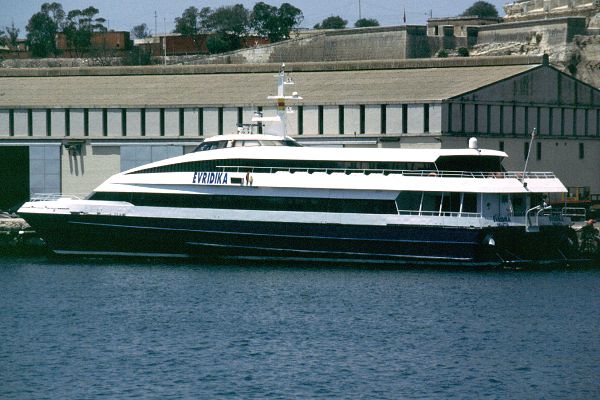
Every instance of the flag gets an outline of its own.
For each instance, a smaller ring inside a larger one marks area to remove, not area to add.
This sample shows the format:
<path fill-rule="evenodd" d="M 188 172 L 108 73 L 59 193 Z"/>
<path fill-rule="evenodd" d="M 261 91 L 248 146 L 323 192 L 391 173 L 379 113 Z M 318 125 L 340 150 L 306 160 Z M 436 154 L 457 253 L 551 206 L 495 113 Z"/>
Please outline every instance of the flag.
<path fill-rule="evenodd" d="M 406 25 L 406 13 L 404 8 L 403 19 L 403 21 Z"/>

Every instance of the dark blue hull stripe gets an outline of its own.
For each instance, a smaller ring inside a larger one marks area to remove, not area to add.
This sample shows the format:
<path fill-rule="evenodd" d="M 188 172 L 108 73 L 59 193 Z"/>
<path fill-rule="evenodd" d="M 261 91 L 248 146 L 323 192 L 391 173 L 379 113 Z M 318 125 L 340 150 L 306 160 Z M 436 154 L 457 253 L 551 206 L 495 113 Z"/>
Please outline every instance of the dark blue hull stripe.
<path fill-rule="evenodd" d="M 206 243 L 198 243 L 188 242 L 189 245 L 207 247 L 217 247 L 230 249 L 233 248 L 252 250 L 282 252 L 293 254 L 297 253 L 300 254 L 326 254 L 330 255 L 333 254 L 351 257 L 363 256 L 376 257 L 386 257 L 401 258 L 422 259 L 447 260 L 466 261 L 473 260 L 470 258 L 441 257 L 422 255 L 394 254 L 380 253 L 382 254 L 374 253 L 346 252 L 333 251 L 311 250 L 289 249 L 281 248 L 265 247 L 230 245 L 222 245 Z"/>
<path fill-rule="evenodd" d="M 113 224 L 86 222 L 69 222 L 72 224 L 98 226 L 118 228 L 154 230 L 162 231 L 185 232 L 189 232 L 209 234 L 236 235 L 243 236 L 268 237 L 274 237 L 288 239 L 311 239 L 332 240 L 353 241 L 355 240 L 380 242 L 381 238 L 365 238 L 329 236 L 321 236 L 311 235 L 313 236 L 301 235 L 256 233 L 250 232 L 239 232 L 212 230 L 188 229 L 155 227 L 131 225 Z M 477 245 L 475 241 L 427 240 L 393 239 L 385 239 L 386 242 L 403 243 L 446 244 L 454 244 Z"/>

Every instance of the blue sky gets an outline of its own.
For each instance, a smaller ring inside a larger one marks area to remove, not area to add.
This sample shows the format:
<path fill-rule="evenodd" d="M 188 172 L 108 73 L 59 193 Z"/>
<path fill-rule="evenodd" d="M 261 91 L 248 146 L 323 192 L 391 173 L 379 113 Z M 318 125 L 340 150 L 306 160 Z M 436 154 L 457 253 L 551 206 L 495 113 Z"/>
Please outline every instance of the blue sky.
<path fill-rule="evenodd" d="M 278 6 L 283 2 L 287 2 L 301 9 L 305 17 L 302 26 L 311 27 L 329 16 L 338 15 L 349 21 L 350 27 L 359 18 L 359 2 L 362 18 L 376 18 L 383 26 L 401 25 L 403 12 L 405 8 L 408 24 L 424 24 L 431 12 L 434 17 L 458 16 L 476 0 L 443 1 L 439 0 L 338 0 L 288 0 L 286 1 L 264 1 L 269 4 Z M 155 31 L 155 10 L 157 14 L 157 31 L 160 33 L 173 30 L 175 17 L 180 16 L 185 9 L 192 5 L 199 8 L 208 6 L 212 8 L 239 3 L 250 9 L 257 1 L 236 0 L 230 1 L 156 0 L 65 0 L 59 1 L 67 13 L 71 9 L 81 9 L 93 5 L 100 10 L 99 15 L 109 20 L 110 29 L 130 31 L 133 26 L 146 23 L 151 31 Z M 21 31 L 19 37 L 26 36 L 25 27 L 30 17 L 39 10 L 44 1 L 14 0 L 0 0 L 0 27 L 10 26 L 13 21 Z M 502 6 L 508 1 L 502 0 L 487 0 L 497 7 L 501 16 L 503 14 Z"/>

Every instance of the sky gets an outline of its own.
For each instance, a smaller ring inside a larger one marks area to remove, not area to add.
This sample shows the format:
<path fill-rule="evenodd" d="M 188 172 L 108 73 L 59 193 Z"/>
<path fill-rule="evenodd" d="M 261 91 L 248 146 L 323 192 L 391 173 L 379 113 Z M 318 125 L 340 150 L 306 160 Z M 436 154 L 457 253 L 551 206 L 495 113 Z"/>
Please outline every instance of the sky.
<path fill-rule="evenodd" d="M 30 17 L 40 10 L 40 6 L 45 2 L 58 1 L 66 12 L 75 9 L 82 9 L 91 5 L 99 9 L 99 16 L 106 18 L 110 29 L 120 31 L 130 31 L 135 26 L 145 22 L 153 33 L 171 32 L 174 28 L 174 19 L 182 14 L 185 9 L 191 6 L 216 8 L 220 6 L 242 3 L 249 10 L 260 0 L 215 0 L 211 1 L 177 0 L 61 0 L 32 1 L 28 0 L 0 0 L 0 30 L 14 22 L 15 26 L 20 29 L 19 37 L 25 37 L 26 32 L 25 28 Z M 287 2 L 302 10 L 304 17 L 302 27 L 312 27 L 328 16 L 339 16 L 348 21 L 348 26 L 351 27 L 360 15 L 364 18 L 373 18 L 379 21 L 382 26 L 402 25 L 404 9 L 406 13 L 407 24 L 425 24 L 429 16 L 442 17 L 459 15 L 476 0 L 456 0 L 452 1 L 432 0 L 297 0 L 274 1 L 264 0 L 267 4 L 278 6 L 283 2 Z M 496 6 L 500 15 L 504 15 L 502 7 L 509 0 L 486 0 Z M 155 11 L 157 16 L 155 26 Z"/>

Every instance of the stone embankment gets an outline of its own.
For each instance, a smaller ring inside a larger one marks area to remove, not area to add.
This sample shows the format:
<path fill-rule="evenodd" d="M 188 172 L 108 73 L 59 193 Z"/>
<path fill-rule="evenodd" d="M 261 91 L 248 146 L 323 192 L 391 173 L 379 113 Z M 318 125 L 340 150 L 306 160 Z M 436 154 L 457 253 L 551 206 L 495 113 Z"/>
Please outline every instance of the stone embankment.
<path fill-rule="evenodd" d="M 23 219 L 13 217 L 9 215 L 0 214 L 0 255 L 11 255 L 16 254 L 21 255 L 42 253 L 46 251 L 46 247 L 45 243 L 31 228 Z"/>

